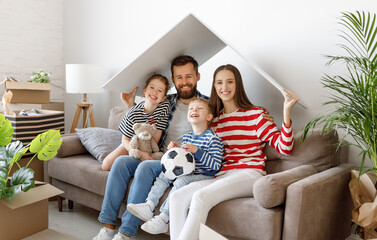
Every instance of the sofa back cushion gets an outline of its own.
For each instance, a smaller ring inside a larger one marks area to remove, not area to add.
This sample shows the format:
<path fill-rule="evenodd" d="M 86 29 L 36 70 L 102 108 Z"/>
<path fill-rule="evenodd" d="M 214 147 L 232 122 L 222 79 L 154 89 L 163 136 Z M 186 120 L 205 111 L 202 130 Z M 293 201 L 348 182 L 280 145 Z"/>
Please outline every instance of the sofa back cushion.
<path fill-rule="evenodd" d="M 108 121 L 108 128 L 116 130 L 118 130 L 120 123 L 126 114 L 128 110 L 128 108 L 124 107 L 120 107 L 119 106 L 112 108 L 110 111 L 110 115 Z"/>
<path fill-rule="evenodd" d="M 284 171 L 302 165 L 313 165 L 319 172 L 338 165 L 340 161 L 340 151 L 337 151 L 335 145 L 338 141 L 338 135 L 336 131 L 333 131 L 324 135 L 322 135 L 320 130 L 316 129 L 314 131 L 309 133 L 305 141 L 302 143 L 300 131 L 294 130 L 294 139 L 295 139 L 293 151 L 290 155 L 282 155 L 276 152 L 276 150 L 269 146 L 265 147 L 264 151 L 267 157 L 266 166 L 266 170 L 268 174 Z"/>

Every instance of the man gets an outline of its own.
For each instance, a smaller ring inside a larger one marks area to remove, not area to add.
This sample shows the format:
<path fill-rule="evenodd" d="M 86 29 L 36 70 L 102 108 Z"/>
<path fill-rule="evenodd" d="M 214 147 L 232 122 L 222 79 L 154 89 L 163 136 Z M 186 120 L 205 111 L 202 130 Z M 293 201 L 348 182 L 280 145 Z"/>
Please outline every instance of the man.
<path fill-rule="evenodd" d="M 93 240 L 127 240 L 136 235 L 141 220 L 131 214 L 127 210 L 122 217 L 122 222 L 117 234 L 115 229 L 120 207 L 126 193 L 128 183 L 130 176 L 134 177 L 133 181 L 130 187 L 127 203 L 144 203 L 155 179 L 161 171 L 160 161 L 147 159 L 141 159 L 141 163 L 135 161 L 131 163 L 127 161 L 120 161 L 119 157 L 115 161 L 108 178 L 102 209 L 98 220 L 104 224 L 104 226 Z M 200 74 L 198 71 L 198 64 L 195 59 L 186 55 L 175 58 L 171 63 L 172 81 L 178 93 L 169 95 L 167 97 L 171 104 L 171 109 L 168 127 L 163 133 L 160 141 L 163 141 L 163 146 L 165 150 L 171 141 L 175 141 L 180 145 L 184 134 L 192 131 L 191 125 L 187 120 L 188 105 L 191 100 L 198 97 L 208 100 L 208 98 L 197 91 L 197 83 L 200 79 Z M 122 99 L 129 108 L 133 105 L 136 92 L 136 88 L 130 95 L 122 95 Z"/>

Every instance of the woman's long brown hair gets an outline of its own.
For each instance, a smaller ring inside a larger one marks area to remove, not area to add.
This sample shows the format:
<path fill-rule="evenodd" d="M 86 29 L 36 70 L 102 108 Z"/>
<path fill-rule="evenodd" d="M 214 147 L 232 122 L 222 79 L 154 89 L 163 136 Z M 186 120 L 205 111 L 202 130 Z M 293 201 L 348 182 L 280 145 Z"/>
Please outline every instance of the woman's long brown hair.
<path fill-rule="evenodd" d="M 242 78 L 240 73 L 238 69 L 234 66 L 230 64 L 226 64 L 226 65 L 219 66 L 215 71 L 213 76 L 213 80 L 211 94 L 209 102 L 213 110 L 213 116 L 215 117 L 219 116 L 220 111 L 224 108 L 223 102 L 217 94 L 214 86 L 216 78 L 216 76 L 220 71 L 224 70 L 228 70 L 232 72 L 234 74 L 235 78 L 236 87 L 236 91 L 234 96 L 236 105 L 239 109 L 244 110 L 251 109 L 249 108 L 255 107 L 254 106 L 248 98 L 244 89 Z"/>

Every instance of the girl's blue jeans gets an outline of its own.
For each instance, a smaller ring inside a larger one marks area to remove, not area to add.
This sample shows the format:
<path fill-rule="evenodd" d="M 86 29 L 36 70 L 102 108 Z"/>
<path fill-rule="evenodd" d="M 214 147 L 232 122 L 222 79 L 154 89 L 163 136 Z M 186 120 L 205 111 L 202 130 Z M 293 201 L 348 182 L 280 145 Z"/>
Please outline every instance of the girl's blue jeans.
<path fill-rule="evenodd" d="M 121 205 L 127 192 L 127 187 L 131 178 L 134 178 L 130 187 L 128 196 L 127 203 L 143 203 L 146 199 L 154 181 L 161 171 L 161 166 L 160 161 L 156 160 L 141 161 L 126 155 L 117 158 L 114 162 L 107 179 L 106 190 L 102 206 L 101 212 L 98 218 L 99 222 L 116 225 Z M 141 220 L 127 211 L 122 216 L 122 221 L 118 231 L 129 236 L 135 236 L 136 234 Z"/>

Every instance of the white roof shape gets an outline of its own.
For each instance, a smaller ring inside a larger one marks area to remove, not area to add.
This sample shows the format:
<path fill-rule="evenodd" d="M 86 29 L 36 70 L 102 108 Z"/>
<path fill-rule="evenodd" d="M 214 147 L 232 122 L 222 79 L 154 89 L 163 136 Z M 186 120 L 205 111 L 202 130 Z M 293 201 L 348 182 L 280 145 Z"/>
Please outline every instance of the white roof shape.
<path fill-rule="evenodd" d="M 203 64 L 222 50 L 228 46 L 239 55 L 267 80 L 280 91 L 284 88 L 269 75 L 254 63 L 244 57 L 235 49 L 230 45 L 225 42 L 192 14 L 189 14 L 143 53 L 137 58 L 122 70 L 105 83 L 102 87 L 108 90 L 130 93 L 137 85 L 139 88 L 137 95 L 143 95 L 141 90 L 144 86 L 147 78 L 154 73 L 159 73 L 169 78 L 171 77 L 170 67 L 171 61 L 176 57 L 180 55 L 189 55 L 194 57 L 197 61 L 199 65 Z M 306 108 L 301 103 L 300 105 Z"/>

